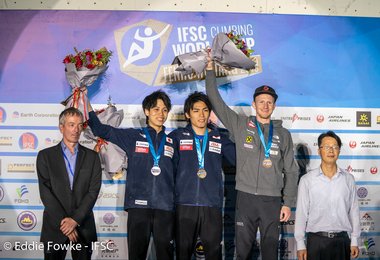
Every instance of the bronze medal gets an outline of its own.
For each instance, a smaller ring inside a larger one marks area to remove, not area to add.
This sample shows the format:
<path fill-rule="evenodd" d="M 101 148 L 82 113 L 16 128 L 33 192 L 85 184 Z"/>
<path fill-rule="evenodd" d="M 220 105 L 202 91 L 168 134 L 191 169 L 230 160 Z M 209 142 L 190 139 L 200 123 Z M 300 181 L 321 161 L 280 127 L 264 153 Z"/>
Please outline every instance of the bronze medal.
<path fill-rule="evenodd" d="M 198 170 L 197 174 L 200 179 L 204 179 L 207 175 L 207 173 L 205 169 L 202 168 Z"/>
<path fill-rule="evenodd" d="M 272 160 L 271 162 L 270 158 L 265 158 L 262 163 L 262 164 L 264 168 L 268 168 L 272 167 Z"/>

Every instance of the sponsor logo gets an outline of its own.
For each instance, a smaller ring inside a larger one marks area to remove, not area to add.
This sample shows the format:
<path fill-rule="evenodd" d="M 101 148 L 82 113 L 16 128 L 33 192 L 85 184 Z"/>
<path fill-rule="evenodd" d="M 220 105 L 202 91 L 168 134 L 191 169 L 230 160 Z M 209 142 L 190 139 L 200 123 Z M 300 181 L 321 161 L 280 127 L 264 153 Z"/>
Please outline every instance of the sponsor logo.
<path fill-rule="evenodd" d="M 374 238 L 369 238 L 364 241 L 364 245 L 366 249 L 367 250 L 368 250 L 375 246 L 376 245 L 373 239 Z"/>
<path fill-rule="evenodd" d="M 19 198 L 22 198 L 26 193 L 30 193 L 29 192 L 27 188 L 26 185 L 22 185 L 22 186 L 16 189 L 16 192 Z"/>
<path fill-rule="evenodd" d="M 356 141 L 350 141 L 349 143 L 349 147 L 353 149 L 354 147 L 355 149 L 357 145 Z"/>
<path fill-rule="evenodd" d="M 170 121 L 179 121 L 177 122 L 187 121 L 184 113 L 182 112 L 178 112 L 180 113 L 171 113 L 168 119 Z"/>
<path fill-rule="evenodd" d="M 173 26 L 157 20 L 150 19 L 138 23 L 115 30 L 114 34 L 117 50 L 119 60 L 120 70 L 131 77 L 148 85 L 153 85 L 156 73 L 164 51 L 166 47 Z"/>
<path fill-rule="evenodd" d="M 204 247 L 200 238 L 198 236 L 197 241 L 195 247 L 195 253 L 197 260 L 200 259 L 198 260 L 202 259 L 205 259 Z"/>
<path fill-rule="evenodd" d="M 248 127 L 255 128 L 256 128 L 256 126 L 254 122 L 250 121 L 248 123 Z"/>
<path fill-rule="evenodd" d="M 360 147 L 363 148 L 380 148 L 380 145 L 377 144 L 373 141 L 364 141 L 360 142 Z"/>
<path fill-rule="evenodd" d="M 98 195 L 98 200 L 99 198 L 108 199 L 118 199 L 119 197 L 118 193 L 109 193 L 101 191 L 100 191 Z"/>
<path fill-rule="evenodd" d="M 377 174 L 378 170 L 378 168 L 376 167 L 371 167 L 370 169 L 370 173 L 373 174 Z"/>
<path fill-rule="evenodd" d="M 248 143 L 252 143 L 253 139 L 253 137 L 251 136 L 247 136 L 245 140 L 247 144 Z"/>
<path fill-rule="evenodd" d="M 365 213 L 360 220 L 361 231 L 367 231 L 365 232 L 374 231 L 375 229 L 375 223 L 372 217 L 367 213 Z"/>
<path fill-rule="evenodd" d="M 338 115 L 333 115 L 328 117 L 328 122 L 339 123 L 347 123 L 351 122 L 351 119 L 349 118 L 344 118 L 344 116 Z"/>
<path fill-rule="evenodd" d="M 4 224 L 7 223 L 6 220 L 6 218 L 2 217 L 0 217 L 0 224 Z"/>
<path fill-rule="evenodd" d="M 0 146 L 12 146 L 12 142 L 13 138 L 9 136 L 0 136 Z"/>
<path fill-rule="evenodd" d="M 12 113 L 12 118 L 19 118 L 19 112 L 15 111 Z"/>
<path fill-rule="evenodd" d="M 115 216 L 111 213 L 106 213 L 103 217 L 103 222 L 108 225 L 109 225 L 113 224 L 115 220 Z"/>
<path fill-rule="evenodd" d="M 4 191 L 2 187 L 0 185 L 0 202 L 3 200 L 4 196 Z"/>
<path fill-rule="evenodd" d="M 352 165 L 349 165 L 346 170 L 351 173 L 363 173 L 366 171 L 363 169 L 355 169 L 350 166 Z"/>
<path fill-rule="evenodd" d="M 316 116 L 316 120 L 318 123 L 322 123 L 324 120 L 324 116 L 322 115 L 318 115 Z"/>
<path fill-rule="evenodd" d="M 18 215 L 17 220 L 18 225 L 21 229 L 25 231 L 29 231 L 33 229 L 36 225 L 37 223 L 37 219 L 34 213 L 30 211 L 23 211 Z"/>
<path fill-rule="evenodd" d="M 10 172 L 31 173 L 34 173 L 35 171 L 35 164 L 33 163 L 9 163 L 7 167 L 7 171 Z"/>
<path fill-rule="evenodd" d="M 371 127 L 371 112 L 369 111 L 357 111 L 356 114 L 356 122 L 357 120 L 356 126 L 359 127 Z"/>
<path fill-rule="evenodd" d="M 120 257 L 119 252 L 119 250 L 117 245 L 114 240 L 105 240 L 104 242 L 103 240 L 101 244 L 107 245 L 103 247 L 101 249 L 101 258 L 118 258 Z"/>
<path fill-rule="evenodd" d="M 136 153 L 148 153 L 149 151 L 149 143 L 147 142 L 136 141 L 136 145 L 135 150 Z"/>
<path fill-rule="evenodd" d="M 37 149 L 38 145 L 38 140 L 36 136 L 32 133 L 28 132 L 22 134 L 19 139 L 19 145 L 20 149 L 33 149 L 33 150 Z"/>
<path fill-rule="evenodd" d="M 380 116 L 377 116 L 376 121 L 377 124 L 380 124 Z"/>
<path fill-rule="evenodd" d="M 282 117 L 280 118 L 284 121 L 291 121 L 293 123 L 296 121 L 310 121 L 311 119 L 311 117 L 299 116 L 295 113 L 296 114 L 292 114 L 294 115 L 290 117 Z"/>
<path fill-rule="evenodd" d="M 16 192 L 18 196 L 18 198 L 13 201 L 16 203 L 29 203 L 29 199 L 25 198 L 24 197 L 25 194 L 29 193 L 29 192 L 26 185 L 22 185 L 18 188 L 16 188 Z"/>
<path fill-rule="evenodd" d="M 168 137 L 166 137 L 166 142 L 171 143 L 169 144 L 173 144 L 173 142 L 172 138 Z"/>
<path fill-rule="evenodd" d="M 0 123 L 4 123 L 6 119 L 6 115 L 7 117 L 6 113 L 5 108 L 4 110 L 1 106 L 0 108 Z"/>
<path fill-rule="evenodd" d="M 366 198 L 368 194 L 368 190 L 366 188 L 362 187 L 360 187 L 359 189 L 358 187 L 357 194 L 359 198 Z"/>
<path fill-rule="evenodd" d="M 374 256 L 376 255 L 375 246 L 376 245 L 374 239 L 370 237 L 364 239 L 363 244 L 365 248 L 365 250 L 361 252 L 363 254 L 361 255 L 370 256 Z"/>
<path fill-rule="evenodd" d="M 287 225 L 291 226 L 295 225 L 295 220 L 289 220 L 285 222 L 281 222 L 281 225 Z"/>
<path fill-rule="evenodd" d="M 193 140 L 191 139 L 183 139 L 185 140 L 180 140 L 180 151 L 193 150 Z"/>

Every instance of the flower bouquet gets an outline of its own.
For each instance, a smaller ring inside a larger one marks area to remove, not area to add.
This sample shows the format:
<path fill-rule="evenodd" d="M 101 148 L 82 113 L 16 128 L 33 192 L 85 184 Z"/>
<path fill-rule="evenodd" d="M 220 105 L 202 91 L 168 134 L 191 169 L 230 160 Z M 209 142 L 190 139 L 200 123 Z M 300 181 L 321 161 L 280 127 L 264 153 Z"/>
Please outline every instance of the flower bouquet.
<path fill-rule="evenodd" d="M 239 34 L 238 35 L 233 32 L 227 33 L 219 33 L 214 37 L 211 49 L 211 59 L 218 64 L 226 68 L 239 68 L 249 70 L 255 68 L 255 62 L 250 59 L 250 55 L 254 51 L 247 48 L 246 44 Z M 179 65 L 176 71 L 180 71 L 187 75 L 193 73 L 193 71 L 198 74 L 203 72 L 207 64 L 208 50 L 202 50 L 197 52 L 187 53 L 176 56 L 172 64 L 177 64 Z"/>
<path fill-rule="evenodd" d="M 68 82 L 72 88 L 72 94 L 61 103 L 67 107 L 73 107 L 77 108 L 83 112 L 86 122 L 88 118 L 87 103 L 87 96 L 83 93 L 86 89 L 86 87 L 91 85 L 95 82 L 99 75 L 106 71 L 108 67 L 107 65 L 113 52 L 109 51 L 104 47 L 96 51 L 86 50 L 79 52 L 74 48 L 76 54 L 74 55 L 71 54 L 66 56 L 63 61 L 65 65 L 65 70 L 66 78 Z"/>
<path fill-rule="evenodd" d="M 95 141 L 96 143 L 94 150 L 99 153 L 103 169 L 110 175 L 112 179 L 116 180 L 120 179 L 124 175 L 124 171 L 127 167 L 127 162 L 126 153 L 120 148 L 116 145 L 101 138 L 95 136 L 91 130 L 88 126 L 84 131 L 84 136 L 88 139 Z M 124 116 L 123 110 L 117 110 L 115 106 L 109 103 L 109 105 L 104 109 L 100 110 L 96 112 L 99 119 L 103 124 L 107 124 L 116 127 L 120 126 Z"/>

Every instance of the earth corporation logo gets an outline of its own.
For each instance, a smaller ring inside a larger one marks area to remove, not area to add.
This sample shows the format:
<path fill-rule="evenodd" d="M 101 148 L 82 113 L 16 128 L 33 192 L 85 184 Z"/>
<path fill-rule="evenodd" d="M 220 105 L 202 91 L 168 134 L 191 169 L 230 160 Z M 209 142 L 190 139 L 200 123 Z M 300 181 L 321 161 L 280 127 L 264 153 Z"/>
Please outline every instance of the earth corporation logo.
<path fill-rule="evenodd" d="M 150 19 L 132 25 L 123 27 L 114 31 L 114 35 L 119 59 L 120 70 L 124 73 L 148 85 L 152 85 L 154 81 L 163 53 L 167 45 L 170 34 L 173 26 L 157 20 Z"/>
<path fill-rule="evenodd" d="M 4 110 L 1 106 L 0 108 L 0 123 L 4 123 L 6 119 L 7 115 L 5 109 Z"/>
<path fill-rule="evenodd" d="M 33 149 L 33 150 L 37 149 L 38 145 L 38 140 L 36 136 L 32 133 L 29 132 L 22 134 L 19 139 L 19 145 L 20 149 Z"/>
<path fill-rule="evenodd" d="M 16 189 L 16 192 L 19 198 L 22 198 L 26 193 L 30 193 L 29 192 L 27 188 L 26 185 L 22 185 L 22 186 Z"/>
<path fill-rule="evenodd" d="M 18 216 L 17 221 L 18 225 L 22 230 L 29 231 L 33 229 L 36 225 L 37 223 L 37 219 L 34 213 L 30 211 L 22 211 Z"/>

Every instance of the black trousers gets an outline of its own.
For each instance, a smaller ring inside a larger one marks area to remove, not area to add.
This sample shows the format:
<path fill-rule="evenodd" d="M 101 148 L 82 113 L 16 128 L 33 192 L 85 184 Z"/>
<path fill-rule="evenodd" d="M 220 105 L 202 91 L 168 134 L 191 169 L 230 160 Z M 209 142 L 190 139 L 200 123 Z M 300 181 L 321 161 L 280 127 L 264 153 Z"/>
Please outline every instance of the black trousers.
<path fill-rule="evenodd" d="M 169 260 L 174 259 L 174 212 L 164 210 L 139 208 L 137 209 L 128 209 L 128 220 L 127 224 L 128 240 L 128 251 L 129 259 L 138 260 L 145 260 L 147 255 L 151 235 L 152 233 L 156 254 L 156 260 Z"/>
<path fill-rule="evenodd" d="M 200 237 L 204 249 L 205 259 L 210 260 L 222 260 L 222 250 L 221 246 L 222 238 L 222 212 L 219 208 L 200 206 L 194 206 L 176 205 L 176 246 L 177 260 L 190 260 L 193 255 L 198 236 Z"/>
<path fill-rule="evenodd" d="M 348 235 L 340 237 L 330 238 L 317 235 L 312 233 L 308 233 L 307 238 L 307 260 L 350 260 L 350 240 Z"/>
<path fill-rule="evenodd" d="M 251 194 L 240 191 L 237 192 L 235 232 L 236 234 L 236 254 L 238 260 L 244 260 L 251 259 L 252 255 L 252 249 L 256 239 L 258 227 L 260 231 L 260 251 L 263 260 L 278 260 L 278 246 L 280 226 L 281 197 L 264 196 Z"/>
<path fill-rule="evenodd" d="M 70 241 L 68 240 L 63 244 L 58 244 L 44 243 L 44 259 L 47 260 L 65 260 L 66 255 L 68 250 L 63 248 L 67 248 L 69 249 L 68 245 L 70 245 Z M 75 260 L 91 260 L 92 250 L 91 244 L 74 243 L 73 242 L 74 247 L 77 248 L 79 247 L 75 247 L 78 244 L 80 245 L 80 250 L 71 250 L 72 259 Z"/>

